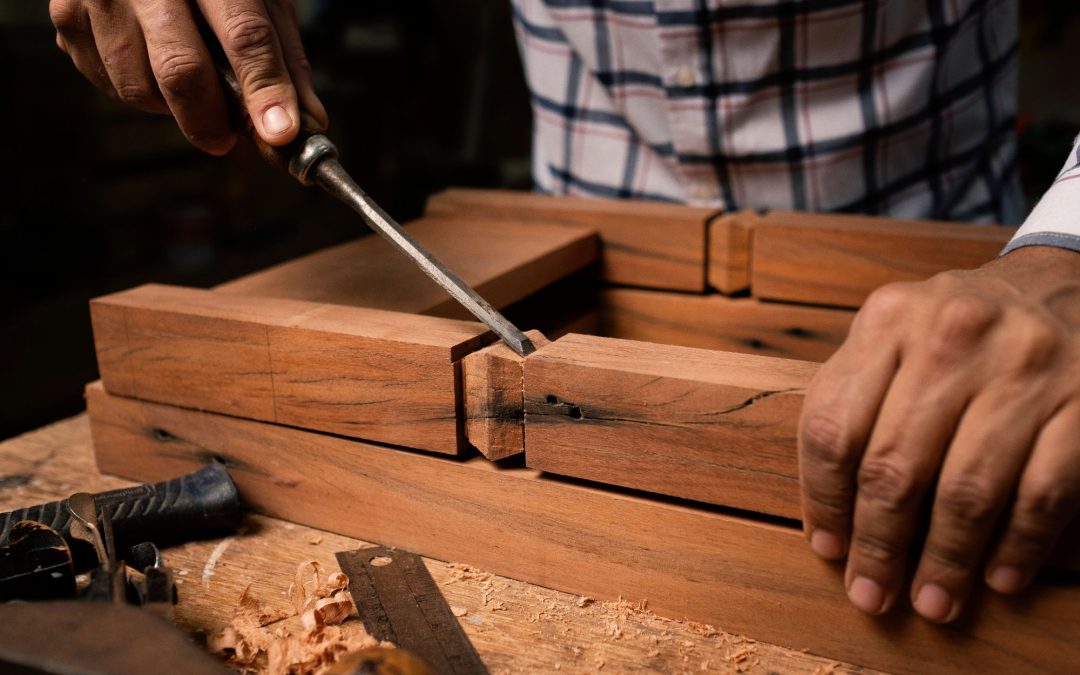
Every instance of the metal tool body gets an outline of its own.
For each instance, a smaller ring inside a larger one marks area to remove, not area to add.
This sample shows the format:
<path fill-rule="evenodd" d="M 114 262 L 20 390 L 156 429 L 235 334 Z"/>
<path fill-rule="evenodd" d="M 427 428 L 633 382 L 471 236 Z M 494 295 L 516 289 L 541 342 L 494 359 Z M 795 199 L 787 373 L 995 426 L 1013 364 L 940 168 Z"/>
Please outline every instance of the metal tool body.
<path fill-rule="evenodd" d="M 337 149 L 309 115 L 304 114 L 299 134 L 293 142 L 284 146 L 271 146 L 259 136 L 246 112 L 242 90 L 231 68 L 218 48 L 212 50 L 236 123 L 243 128 L 254 143 L 261 156 L 273 165 L 285 170 L 303 185 L 316 185 L 357 212 L 371 228 L 412 261 L 427 275 L 500 338 L 519 355 L 526 356 L 537 350 L 531 340 L 431 253 L 373 201 L 356 183 L 338 161 Z"/>
<path fill-rule="evenodd" d="M 434 672 L 449 675 L 486 675 L 488 671 L 418 555 L 404 551 L 382 547 L 374 547 L 336 553 L 340 569 L 349 577 L 349 589 L 360 616 L 369 634 L 380 640 L 386 640 L 419 656 Z"/>

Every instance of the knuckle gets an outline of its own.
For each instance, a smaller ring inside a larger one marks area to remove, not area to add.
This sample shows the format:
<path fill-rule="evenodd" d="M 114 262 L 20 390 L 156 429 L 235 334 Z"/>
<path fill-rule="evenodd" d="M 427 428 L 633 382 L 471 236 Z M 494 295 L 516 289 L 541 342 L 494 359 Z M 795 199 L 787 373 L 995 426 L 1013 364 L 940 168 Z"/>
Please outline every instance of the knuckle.
<path fill-rule="evenodd" d="M 149 104 L 154 101 L 155 97 L 151 90 L 145 83 L 139 82 L 119 82 L 114 85 L 117 95 L 123 102 L 137 107 Z"/>
<path fill-rule="evenodd" d="M 1038 484 L 1022 487 L 1018 493 L 1015 508 L 1016 517 L 1023 522 L 1045 524 L 1063 524 L 1076 513 L 1080 505 L 1080 494 L 1074 486 L 1070 486 L 1054 480 L 1044 479 Z"/>
<path fill-rule="evenodd" d="M 828 471 L 842 471 L 849 462 L 854 450 L 840 422 L 830 415 L 811 412 L 802 422 L 799 435 L 801 451 L 806 460 L 816 463 Z"/>
<path fill-rule="evenodd" d="M 851 544 L 852 552 L 862 558 L 884 565 L 888 565 L 898 562 L 906 557 L 905 547 L 895 540 L 880 536 L 874 533 L 856 530 L 853 534 Z"/>
<path fill-rule="evenodd" d="M 76 0 L 52 0 L 49 4 L 49 13 L 51 21 L 58 32 L 63 33 L 69 33 L 78 29 L 82 23 L 81 20 L 80 3 Z"/>
<path fill-rule="evenodd" d="M 857 475 L 857 480 L 860 496 L 873 502 L 891 514 L 913 513 L 922 495 L 922 485 L 913 472 L 901 468 L 889 459 L 868 457 L 862 462 Z"/>
<path fill-rule="evenodd" d="M 224 38 L 231 48 L 242 55 L 263 55 L 273 48 L 275 33 L 272 25 L 266 17 L 257 12 L 249 10 L 237 10 L 227 16 L 224 23 Z"/>
<path fill-rule="evenodd" d="M 864 321 L 868 321 L 874 324 L 890 323 L 896 320 L 906 311 L 913 299 L 912 285 L 908 283 L 891 283 L 875 289 L 867 298 L 860 313 Z"/>
<path fill-rule="evenodd" d="M 965 527 L 986 527 L 993 523 L 1000 511 L 1002 502 L 1000 497 L 989 483 L 973 476 L 969 475 L 955 478 L 941 484 L 938 491 L 936 506 L 946 518 Z"/>
<path fill-rule="evenodd" d="M 174 99 L 184 100 L 194 98 L 201 89 L 205 78 L 206 68 L 197 51 L 189 47 L 176 46 L 159 52 L 155 58 L 155 70 L 160 87 L 164 93 Z"/>
<path fill-rule="evenodd" d="M 969 294 L 962 294 L 950 298 L 942 303 L 935 318 L 933 338 L 933 345 L 937 350 L 951 354 L 956 350 L 968 347 L 985 336 L 999 317 L 1000 311 L 996 304 L 984 298 Z"/>
<path fill-rule="evenodd" d="M 1008 349 L 1010 369 L 1016 372 L 1031 372 L 1043 370 L 1055 359 L 1064 342 L 1058 330 L 1052 325 L 1045 321 L 1030 318 L 1023 322 L 1016 322 L 1008 337 Z"/>
<path fill-rule="evenodd" d="M 980 555 L 981 551 L 972 546 L 966 546 L 956 540 L 948 541 L 928 541 L 922 553 L 923 559 L 932 563 L 937 567 L 951 570 L 964 571 L 970 571 L 976 564 Z"/>

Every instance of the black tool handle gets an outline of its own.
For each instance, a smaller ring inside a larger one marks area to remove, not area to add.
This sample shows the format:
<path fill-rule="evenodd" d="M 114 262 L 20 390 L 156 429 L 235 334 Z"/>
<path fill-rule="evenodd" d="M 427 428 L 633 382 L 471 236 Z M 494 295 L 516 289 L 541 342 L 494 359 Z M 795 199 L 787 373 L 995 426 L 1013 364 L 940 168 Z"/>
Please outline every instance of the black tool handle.
<path fill-rule="evenodd" d="M 239 527 L 242 514 L 237 489 L 223 465 L 214 463 L 185 476 L 154 484 L 148 484 L 100 493 L 94 496 L 99 513 L 107 510 L 111 518 L 117 551 L 126 551 L 136 544 L 147 541 L 163 546 L 230 533 Z M 70 518 L 65 499 L 0 514 L 0 544 L 6 543 L 15 523 L 25 519 L 41 523 L 60 533 L 71 546 L 79 569 L 93 563 L 93 553 L 87 550 L 85 543 L 71 539 L 68 526 Z"/>

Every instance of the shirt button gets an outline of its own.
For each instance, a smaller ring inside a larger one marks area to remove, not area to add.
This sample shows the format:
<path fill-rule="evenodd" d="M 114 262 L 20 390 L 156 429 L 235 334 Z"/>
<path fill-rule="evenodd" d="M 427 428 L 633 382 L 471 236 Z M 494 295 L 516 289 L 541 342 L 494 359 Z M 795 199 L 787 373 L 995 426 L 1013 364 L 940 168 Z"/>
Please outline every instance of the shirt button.
<path fill-rule="evenodd" d="M 714 185 L 707 183 L 697 183 L 692 190 L 692 197 L 697 200 L 702 201 L 711 201 L 717 199 L 717 191 Z"/>
<path fill-rule="evenodd" d="M 684 87 L 691 87 L 697 83 L 697 75 L 695 69 L 689 66 L 685 65 L 677 70 L 675 80 L 677 85 Z"/>

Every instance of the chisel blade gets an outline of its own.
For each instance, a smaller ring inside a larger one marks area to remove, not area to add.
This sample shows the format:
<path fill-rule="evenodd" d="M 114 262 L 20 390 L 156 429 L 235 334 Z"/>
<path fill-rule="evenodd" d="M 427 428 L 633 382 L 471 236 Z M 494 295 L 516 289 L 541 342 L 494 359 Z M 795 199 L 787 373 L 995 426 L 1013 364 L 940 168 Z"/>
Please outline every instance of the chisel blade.
<path fill-rule="evenodd" d="M 530 339 L 418 242 L 402 227 L 373 201 L 354 181 L 334 157 L 326 157 L 319 160 L 308 178 L 327 192 L 350 206 L 379 234 L 398 250 L 412 260 L 420 269 L 491 330 L 519 355 L 526 356 L 537 350 Z"/>

